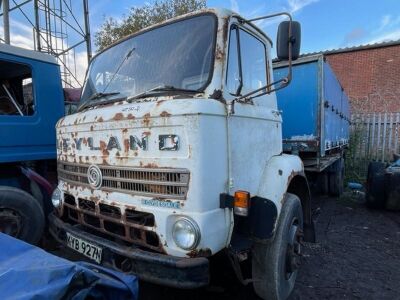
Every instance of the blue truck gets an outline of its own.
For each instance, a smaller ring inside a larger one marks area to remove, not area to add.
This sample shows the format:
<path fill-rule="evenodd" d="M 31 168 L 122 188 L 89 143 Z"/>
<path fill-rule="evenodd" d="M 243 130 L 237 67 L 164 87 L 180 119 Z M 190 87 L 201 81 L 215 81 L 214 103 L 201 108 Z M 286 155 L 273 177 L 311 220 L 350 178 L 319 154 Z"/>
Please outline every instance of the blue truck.
<path fill-rule="evenodd" d="M 282 111 L 283 120 L 282 131 L 284 152 L 299 155 L 303 161 L 310 183 L 315 184 L 321 192 L 339 196 L 343 190 L 344 168 L 345 150 L 348 146 L 349 140 L 350 111 L 348 97 L 323 54 L 304 56 L 295 61 L 292 70 L 292 83 L 284 89 L 277 91 L 278 108 Z M 282 78 L 288 71 L 287 62 L 274 62 L 274 78 Z"/>
<path fill-rule="evenodd" d="M 57 181 L 56 168 L 56 145 L 55 124 L 64 114 L 64 98 L 61 80 L 60 69 L 55 58 L 49 55 L 4 44 L 0 44 L 0 231 L 34 244 L 38 242 L 43 232 L 46 220 L 45 216 L 52 210 L 51 197 L 53 190 L 53 183 Z"/>

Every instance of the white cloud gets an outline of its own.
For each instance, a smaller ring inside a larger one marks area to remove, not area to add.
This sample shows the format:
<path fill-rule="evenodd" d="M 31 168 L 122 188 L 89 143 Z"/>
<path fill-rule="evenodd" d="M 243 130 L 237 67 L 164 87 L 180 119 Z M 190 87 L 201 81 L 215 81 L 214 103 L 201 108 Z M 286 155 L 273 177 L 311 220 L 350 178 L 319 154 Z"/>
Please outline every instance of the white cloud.
<path fill-rule="evenodd" d="M 318 2 L 320 0 L 288 0 L 289 10 L 290 13 L 293 14 L 301 10 L 305 7 L 311 4 Z"/>
<path fill-rule="evenodd" d="M 11 45 L 27 49 L 33 50 L 34 48 L 33 40 L 32 37 L 28 37 L 23 35 L 17 34 L 11 34 L 10 39 L 10 41 Z"/>
<path fill-rule="evenodd" d="M 237 0 L 230 0 L 231 8 L 231 10 L 237 13 L 240 13 L 238 2 Z"/>
<path fill-rule="evenodd" d="M 391 15 L 385 15 L 383 16 L 382 16 L 379 27 L 375 30 L 374 29 L 374 33 L 378 33 L 388 29 L 393 28 L 399 24 L 400 24 L 400 15 L 396 17 L 395 17 Z"/>
<path fill-rule="evenodd" d="M 366 42 L 370 44 L 385 42 L 400 39 L 400 30 L 398 25 L 400 24 L 400 15 L 396 16 L 390 15 L 383 15 L 380 21 L 380 25 L 372 33 L 373 38 Z"/>
<path fill-rule="evenodd" d="M 10 18 L 11 29 L 10 32 L 10 41 L 11 45 L 17 46 L 23 48 L 29 49 L 33 49 L 34 47 L 33 36 L 32 32 L 33 32 L 31 27 L 27 26 L 20 22 L 12 18 Z M 0 27 L 0 36 L 3 41 L 4 37 L 4 29 L 2 25 Z"/>
<path fill-rule="evenodd" d="M 83 84 L 85 78 L 86 70 L 88 66 L 87 55 L 85 51 L 81 51 L 76 53 L 76 75 L 78 80 Z"/>
<path fill-rule="evenodd" d="M 400 38 L 400 29 L 384 33 L 374 38 L 367 42 L 369 44 L 377 43 L 386 42 L 394 40 L 399 40 Z"/>
<path fill-rule="evenodd" d="M 379 28 L 378 27 L 378 31 L 382 30 L 383 29 L 388 25 L 390 24 L 392 17 L 391 15 L 384 15 L 381 20 L 381 24 Z"/>

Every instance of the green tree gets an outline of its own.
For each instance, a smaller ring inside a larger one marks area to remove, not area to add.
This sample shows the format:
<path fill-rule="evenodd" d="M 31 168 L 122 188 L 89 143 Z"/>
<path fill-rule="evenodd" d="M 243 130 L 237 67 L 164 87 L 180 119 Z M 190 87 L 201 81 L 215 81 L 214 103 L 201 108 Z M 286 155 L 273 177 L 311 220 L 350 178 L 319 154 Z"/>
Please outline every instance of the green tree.
<path fill-rule="evenodd" d="M 141 29 L 177 16 L 201 9 L 206 7 L 206 0 L 157 0 L 150 3 L 147 3 L 140 7 L 132 7 L 128 15 L 123 17 L 122 21 L 118 21 L 111 17 L 105 19 L 99 31 L 95 35 L 95 44 L 99 50 L 101 50 L 118 40 Z"/>

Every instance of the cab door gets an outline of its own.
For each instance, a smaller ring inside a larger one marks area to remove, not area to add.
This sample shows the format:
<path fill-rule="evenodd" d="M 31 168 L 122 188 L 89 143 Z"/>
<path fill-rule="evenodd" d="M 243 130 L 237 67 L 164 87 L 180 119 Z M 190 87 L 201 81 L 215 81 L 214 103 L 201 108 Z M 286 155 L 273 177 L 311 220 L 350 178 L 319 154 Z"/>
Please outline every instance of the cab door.
<path fill-rule="evenodd" d="M 261 96 L 248 101 L 233 101 L 233 113 L 229 114 L 227 118 L 228 125 L 230 177 L 230 191 L 241 190 L 249 191 L 253 195 L 257 193 L 259 186 L 259 180 L 269 158 L 274 155 L 280 154 L 282 150 L 281 129 L 281 117 L 277 109 L 275 93 Z M 250 26 L 244 26 L 237 24 L 232 24 L 230 28 L 230 34 L 228 46 L 228 52 L 224 93 L 229 101 L 267 85 L 272 79 L 270 54 L 270 43 Z"/>
<path fill-rule="evenodd" d="M 61 84 L 59 65 L 0 52 L 0 162 L 12 162 L 47 159 L 56 159 L 56 151 L 55 124 L 63 115 L 63 92 Z"/>

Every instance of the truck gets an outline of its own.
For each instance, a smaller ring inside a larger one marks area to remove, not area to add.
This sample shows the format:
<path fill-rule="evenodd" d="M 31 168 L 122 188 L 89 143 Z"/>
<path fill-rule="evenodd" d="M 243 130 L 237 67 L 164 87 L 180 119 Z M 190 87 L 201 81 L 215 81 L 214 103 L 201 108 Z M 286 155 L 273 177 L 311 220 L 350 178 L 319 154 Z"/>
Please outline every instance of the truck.
<path fill-rule="evenodd" d="M 299 155 L 303 162 L 306 173 L 310 183 L 315 189 L 324 194 L 330 194 L 334 196 L 340 196 L 344 190 L 345 152 L 349 145 L 349 136 L 350 116 L 349 99 L 331 67 L 322 53 L 314 55 L 306 55 L 296 60 L 293 64 L 293 78 L 291 83 L 287 88 L 277 91 L 278 106 L 282 113 L 283 123 L 282 127 L 283 147 L 284 153 Z M 280 78 L 288 71 L 288 63 L 284 61 L 275 61 L 273 68 L 275 77 Z"/>
<path fill-rule="evenodd" d="M 7 234 L 33 244 L 38 243 L 44 230 L 46 222 L 46 215 L 53 210 L 51 198 L 57 178 L 56 173 L 56 147 L 55 124 L 64 114 L 64 99 L 59 66 L 55 58 L 49 55 L 4 44 L 0 44 L 0 206 L 0 232 Z"/>
<path fill-rule="evenodd" d="M 275 91 L 288 85 L 291 79 L 291 61 L 298 57 L 300 48 L 300 24 L 292 20 L 289 14 L 283 13 L 248 20 L 231 11 L 222 9 L 206 9 L 174 18 L 139 31 L 119 41 L 98 53 L 89 65 L 77 113 L 60 119 L 56 125 L 57 139 L 58 185 L 51 200 L 56 209 L 49 215 L 50 232 L 59 243 L 102 265 L 135 274 L 142 280 L 179 288 L 197 288 L 210 284 L 211 264 L 220 255 L 227 257 L 232 271 L 243 284 L 253 283 L 255 292 L 263 299 L 286 299 L 293 289 L 300 264 L 303 241 L 315 241 L 315 235 L 311 212 L 311 198 L 302 160 L 296 155 L 282 153 L 282 114 L 278 108 Z M 274 79 L 272 68 L 272 40 L 253 23 L 258 20 L 284 15 L 290 20 L 284 21 L 278 26 L 277 49 L 278 58 L 289 61 L 289 72 L 284 77 Z"/>

